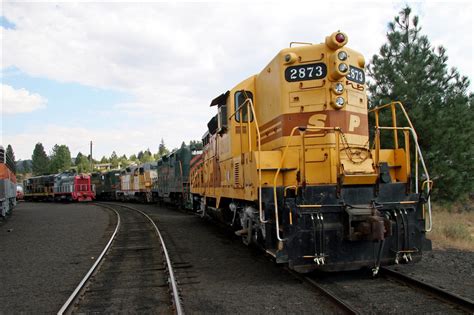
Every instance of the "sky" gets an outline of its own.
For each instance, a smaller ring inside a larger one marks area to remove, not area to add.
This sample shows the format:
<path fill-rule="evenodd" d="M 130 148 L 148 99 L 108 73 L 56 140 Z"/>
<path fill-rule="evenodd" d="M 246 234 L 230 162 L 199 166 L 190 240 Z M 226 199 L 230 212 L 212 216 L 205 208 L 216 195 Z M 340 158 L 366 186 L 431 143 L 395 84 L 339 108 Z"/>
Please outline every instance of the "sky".
<path fill-rule="evenodd" d="M 436 2 L 432 1 L 402 2 L 379 1 L 361 2 L 338 1 L 284 2 L 176 2 L 42 2 L 2 1 L 0 12 L 1 48 L 1 145 L 12 144 L 17 159 L 30 159 L 36 142 L 42 142 L 48 154 L 56 143 L 69 145 L 72 156 L 89 151 L 89 142 L 93 141 L 95 159 L 113 153 L 131 155 L 148 148 L 155 153 L 162 138 L 169 149 L 179 147 L 183 141 L 199 140 L 206 130 L 206 124 L 217 109 L 209 107 L 211 100 L 262 69 L 277 53 L 292 41 L 320 43 L 332 32 L 342 30 L 348 35 L 350 47 L 363 53 L 368 62 L 386 40 L 387 25 L 407 3 L 420 18 L 422 33 L 427 35 L 434 46 L 443 45 L 447 50 L 449 66 L 455 67 L 464 75 L 473 78 L 473 6 L 471 1 Z"/>

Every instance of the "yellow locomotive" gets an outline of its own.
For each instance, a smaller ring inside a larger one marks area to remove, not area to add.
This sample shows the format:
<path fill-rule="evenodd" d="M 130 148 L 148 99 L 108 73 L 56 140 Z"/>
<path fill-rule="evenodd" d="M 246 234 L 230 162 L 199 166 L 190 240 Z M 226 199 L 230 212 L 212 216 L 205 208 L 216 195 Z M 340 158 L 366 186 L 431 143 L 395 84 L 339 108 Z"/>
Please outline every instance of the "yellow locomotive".
<path fill-rule="evenodd" d="M 429 199 L 431 184 L 417 141 L 416 133 L 401 103 L 396 102 L 368 110 L 365 76 L 365 59 L 361 54 L 347 47 L 348 38 L 343 32 L 334 32 L 322 44 L 291 43 L 289 48 L 281 50 L 259 74 L 250 77 L 213 100 L 210 106 L 217 106 L 217 115 L 210 120 L 203 141 L 204 147 L 202 156 L 192 161 L 190 178 L 194 207 L 204 215 L 213 216 L 233 227 L 246 244 L 254 243 L 263 248 L 280 263 L 288 263 L 289 267 L 299 272 L 306 272 L 316 269 L 331 271 L 373 267 L 376 274 L 380 265 L 420 259 L 422 250 L 431 247 L 431 242 L 425 238 L 425 232 L 431 229 L 431 209 Z M 389 126 L 380 126 L 379 114 L 387 110 L 393 121 Z M 381 132 L 391 133 L 393 146 L 389 149 L 381 140 Z M 373 140 L 369 140 L 369 114 L 374 114 Z"/>

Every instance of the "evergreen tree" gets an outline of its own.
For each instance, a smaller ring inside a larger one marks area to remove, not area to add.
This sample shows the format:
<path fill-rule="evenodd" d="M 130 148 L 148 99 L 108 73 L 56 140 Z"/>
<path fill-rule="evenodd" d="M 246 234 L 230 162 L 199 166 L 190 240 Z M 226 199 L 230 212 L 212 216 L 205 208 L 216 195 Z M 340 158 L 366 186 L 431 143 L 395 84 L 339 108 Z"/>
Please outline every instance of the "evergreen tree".
<path fill-rule="evenodd" d="M 144 163 L 148 162 L 152 162 L 156 160 L 151 152 L 149 148 L 143 152 L 140 151 L 138 158 L 139 158 L 140 162 Z M 140 153 L 142 153 L 141 155 L 140 157 Z"/>
<path fill-rule="evenodd" d="M 111 164 L 112 169 L 114 169 L 118 168 L 119 163 L 119 159 L 115 151 L 113 151 L 110 157 L 109 161 Z"/>
<path fill-rule="evenodd" d="M 109 163 L 109 160 L 104 156 L 103 156 L 100 161 L 101 164 Z"/>
<path fill-rule="evenodd" d="M 16 164 L 15 157 L 12 146 L 9 144 L 7 146 L 6 153 L 7 165 L 8 163 L 10 168 L 15 174 L 16 172 Z"/>
<path fill-rule="evenodd" d="M 191 140 L 189 146 L 190 144 L 190 147 L 192 151 L 195 150 L 202 150 L 203 148 L 203 146 L 202 141 L 199 141 Z"/>
<path fill-rule="evenodd" d="M 159 144 L 158 156 L 161 157 L 165 155 L 169 154 L 169 150 L 166 148 L 163 137 L 161 140 L 160 146 Z"/>
<path fill-rule="evenodd" d="M 140 161 L 142 161 L 144 154 L 144 152 L 143 151 L 139 151 L 139 153 L 137 155 L 137 159 Z"/>
<path fill-rule="evenodd" d="M 49 164 L 50 162 L 48 157 L 42 144 L 43 143 L 37 143 L 35 146 L 32 157 L 32 170 L 34 175 L 43 175 L 48 173 L 49 171 Z"/>
<path fill-rule="evenodd" d="M 474 111 L 472 105 L 473 96 L 468 94 L 469 80 L 454 68 L 449 69 L 447 63 L 448 57 L 444 47 L 433 48 L 426 35 L 422 35 L 418 16 L 411 16 L 411 10 L 407 5 L 388 26 L 387 41 L 380 49 L 380 55 L 374 55 L 368 68 L 368 72 L 372 80 L 369 84 L 370 100 L 370 107 L 395 101 L 401 101 L 405 106 L 417 132 L 430 175 L 435 179 L 434 196 L 446 200 L 454 200 L 472 191 L 474 187 L 474 146 L 470 145 L 474 136 Z M 381 117 L 381 122 L 387 125 L 390 113 L 388 110 L 387 115 Z M 387 131 L 385 136 L 392 136 Z M 403 121 L 400 115 L 399 122 Z"/>
<path fill-rule="evenodd" d="M 71 156 L 69 148 L 65 145 L 58 145 L 56 144 L 53 148 L 51 155 L 50 172 L 52 173 L 56 173 L 69 170 L 71 166 Z"/>
<path fill-rule="evenodd" d="M 90 172 L 90 162 L 87 156 L 84 155 L 80 152 L 76 155 L 75 164 L 77 167 L 77 172 L 79 173 L 83 173 Z"/>
<path fill-rule="evenodd" d="M 23 173 L 26 174 L 31 172 L 30 165 L 27 160 L 24 160 L 22 163 Z"/>
<path fill-rule="evenodd" d="M 130 164 L 130 161 L 128 160 L 126 155 L 124 154 L 123 156 L 119 158 L 119 159 L 120 166 L 118 167 L 122 168 Z"/>

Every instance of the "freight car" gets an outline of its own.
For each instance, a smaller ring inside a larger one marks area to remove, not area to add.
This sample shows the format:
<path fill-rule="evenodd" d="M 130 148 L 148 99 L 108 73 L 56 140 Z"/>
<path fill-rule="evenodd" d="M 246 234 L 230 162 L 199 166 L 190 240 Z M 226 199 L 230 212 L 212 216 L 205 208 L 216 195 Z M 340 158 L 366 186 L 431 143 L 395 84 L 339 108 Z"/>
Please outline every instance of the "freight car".
<path fill-rule="evenodd" d="M 195 147 L 183 144 L 181 148 L 159 159 L 157 163 L 157 177 L 156 186 L 158 201 L 174 205 L 180 208 L 192 208 L 191 201 L 189 182 L 190 160 L 200 153 Z"/>
<path fill-rule="evenodd" d="M 4 146 L 0 146 L 0 218 L 4 218 L 11 213 L 16 204 L 16 176 L 14 172 L 15 168 L 14 163 L 9 157 L 3 147 Z"/>
<path fill-rule="evenodd" d="M 77 174 L 68 172 L 64 172 L 59 174 L 55 175 L 54 180 L 54 186 L 53 190 L 54 194 L 54 199 L 58 201 L 60 200 L 71 201 L 91 201 L 95 199 L 95 191 L 94 187 L 91 183 L 91 176 L 83 174 Z"/>
<path fill-rule="evenodd" d="M 136 166 L 130 166 L 121 172 L 120 179 L 120 190 L 117 191 L 117 199 L 124 201 L 136 201 L 148 203 L 153 202 L 156 198 L 156 192 L 153 188 L 157 178 L 157 162 L 151 162 Z"/>
<path fill-rule="evenodd" d="M 99 200 L 117 200 L 117 193 L 120 189 L 120 182 L 121 170 L 112 170 L 102 173 L 93 173 L 91 176 L 91 181 L 95 188 L 96 198 Z"/>
<path fill-rule="evenodd" d="M 431 229 L 430 181 L 417 140 L 416 133 L 402 104 L 395 102 L 368 110 L 364 56 L 346 46 L 348 39 L 345 33 L 335 32 L 326 38 L 322 44 L 293 45 L 279 52 L 259 74 L 250 77 L 213 100 L 211 106 L 217 106 L 217 115 L 210 120 L 207 131 L 203 138 L 204 147 L 203 154 L 193 160 L 190 180 L 195 209 L 203 214 L 217 218 L 234 228 L 245 244 L 255 244 L 274 257 L 277 263 L 284 263 L 298 272 L 351 270 L 370 266 L 376 274 L 379 266 L 420 259 L 423 250 L 430 248 L 431 244 L 424 234 Z M 373 139 L 369 140 L 369 114 L 374 114 Z M 382 126 L 379 118 L 387 112 L 392 121 L 390 125 Z M 380 133 L 389 133 L 392 141 L 384 143 Z"/>

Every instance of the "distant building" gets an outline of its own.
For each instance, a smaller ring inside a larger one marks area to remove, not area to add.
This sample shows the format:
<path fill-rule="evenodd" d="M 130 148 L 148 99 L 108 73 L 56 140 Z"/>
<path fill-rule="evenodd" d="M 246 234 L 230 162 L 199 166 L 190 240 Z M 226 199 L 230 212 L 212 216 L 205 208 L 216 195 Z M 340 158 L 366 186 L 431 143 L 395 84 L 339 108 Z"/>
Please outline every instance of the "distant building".
<path fill-rule="evenodd" d="M 98 171 L 107 171 L 112 169 L 112 164 L 110 163 L 102 163 L 98 164 L 94 164 L 94 169 Z M 119 163 L 118 167 L 120 170 L 121 166 L 121 163 Z"/>
<path fill-rule="evenodd" d="M 111 170 L 111 165 L 113 164 L 109 163 L 103 163 L 99 164 L 94 164 L 94 169 L 95 169 L 99 171 L 106 171 Z"/>

